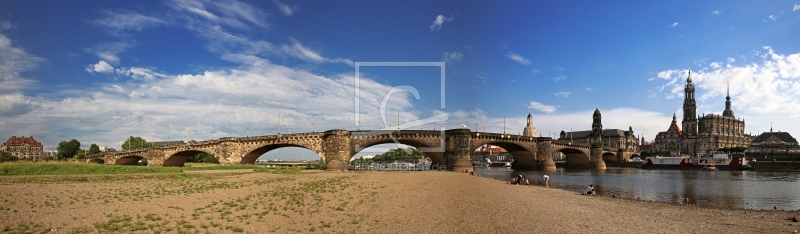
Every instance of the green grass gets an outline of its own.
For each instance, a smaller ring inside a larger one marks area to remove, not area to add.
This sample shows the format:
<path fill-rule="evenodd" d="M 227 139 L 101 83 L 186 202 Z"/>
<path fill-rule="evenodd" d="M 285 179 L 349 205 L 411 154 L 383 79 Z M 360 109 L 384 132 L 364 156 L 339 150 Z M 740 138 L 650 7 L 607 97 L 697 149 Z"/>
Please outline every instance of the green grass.
<path fill-rule="evenodd" d="M 78 174 L 116 174 L 139 173 L 181 172 L 182 168 L 166 167 L 127 166 L 121 165 L 106 165 L 92 164 L 70 163 L 14 163 L 12 164 L 0 164 L 0 175 L 55 175 Z"/>
<path fill-rule="evenodd" d="M 120 174 L 143 173 L 164 173 L 188 171 L 209 170 L 253 169 L 254 172 L 261 172 L 283 174 L 291 174 L 301 172 L 300 168 L 290 168 L 280 169 L 261 167 L 253 165 L 205 165 L 201 167 L 159 167 L 139 166 L 117 165 L 89 164 L 78 163 L 58 162 L 54 163 L 50 162 L 48 163 L 14 163 L 0 164 L 0 175 L 58 175 L 81 174 Z"/>

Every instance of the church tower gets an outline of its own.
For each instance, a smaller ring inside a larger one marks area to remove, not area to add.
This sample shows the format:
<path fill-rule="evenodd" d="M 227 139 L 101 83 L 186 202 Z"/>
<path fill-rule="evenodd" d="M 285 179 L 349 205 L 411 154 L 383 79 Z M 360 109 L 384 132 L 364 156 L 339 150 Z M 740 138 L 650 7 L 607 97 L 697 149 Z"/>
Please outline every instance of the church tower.
<path fill-rule="evenodd" d="M 697 108 L 694 93 L 695 89 L 691 77 L 691 71 L 689 68 L 687 82 L 684 89 L 685 93 L 685 97 L 683 105 L 683 121 L 682 119 L 683 135 L 686 137 L 694 138 L 697 134 L 698 128 L 697 129 L 698 123 L 696 111 Z"/>
<path fill-rule="evenodd" d="M 731 108 L 731 103 L 729 93 L 729 83 L 727 92 L 725 105 L 726 107 L 724 111 L 723 112 L 723 116 L 730 117 L 734 117 L 734 114 Z"/>
<path fill-rule="evenodd" d="M 527 124 L 523 132 L 523 136 L 530 137 L 536 137 L 536 129 L 533 125 L 533 120 L 532 115 L 529 110 L 529 113 L 527 117 Z"/>
<path fill-rule="evenodd" d="M 596 111 L 595 109 L 593 116 L 592 131 L 592 138 L 594 138 L 596 143 L 597 142 L 601 142 L 603 136 L 602 135 L 602 131 L 603 129 L 601 121 L 601 114 L 599 110 L 599 107 L 596 107 Z"/>

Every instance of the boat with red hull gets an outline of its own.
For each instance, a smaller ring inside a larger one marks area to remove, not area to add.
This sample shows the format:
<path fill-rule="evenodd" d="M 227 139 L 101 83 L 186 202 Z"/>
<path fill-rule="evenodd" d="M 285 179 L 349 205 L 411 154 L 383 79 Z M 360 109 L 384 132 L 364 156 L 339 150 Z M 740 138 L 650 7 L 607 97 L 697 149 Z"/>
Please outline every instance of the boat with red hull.
<path fill-rule="evenodd" d="M 643 161 L 642 168 L 645 169 L 664 169 L 687 170 L 708 170 L 711 168 L 715 168 L 715 170 L 750 170 L 754 168 L 748 165 L 748 163 L 745 158 L 738 156 L 729 157 L 727 156 L 715 156 L 711 158 L 700 158 L 694 159 L 682 157 L 648 157 Z"/>

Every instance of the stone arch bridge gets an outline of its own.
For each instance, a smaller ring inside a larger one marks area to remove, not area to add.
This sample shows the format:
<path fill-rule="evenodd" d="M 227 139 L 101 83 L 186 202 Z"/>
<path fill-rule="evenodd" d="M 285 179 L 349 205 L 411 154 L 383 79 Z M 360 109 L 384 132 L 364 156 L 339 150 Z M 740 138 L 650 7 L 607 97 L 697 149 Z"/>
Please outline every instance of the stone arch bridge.
<path fill-rule="evenodd" d="M 478 132 L 472 132 L 468 129 L 437 130 L 378 130 L 362 131 L 332 130 L 320 132 L 242 137 L 229 137 L 185 144 L 158 146 L 143 149 L 111 152 L 86 156 L 88 162 L 121 165 L 133 165 L 145 158 L 150 166 L 183 166 L 190 156 L 204 152 L 215 156 L 221 164 L 253 164 L 263 153 L 283 147 L 302 147 L 315 152 L 326 162 L 328 170 L 346 170 L 350 159 L 365 148 L 383 143 L 400 143 L 419 148 L 431 159 L 434 165 L 445 165 L 448 169 L 455 170 L 471 169 L 470 153 L 485 144 L 495 145 L 505 149 L 513 155 L 515 160 L 514 167 L 530 169 L 538 168 L 549 169 L 556 168 L 551 156 L 558 151 L 567 155 L 567 166 L 572 167 L 605 168 L 604 157 L 608 160 L 616 158 L 620 159 L 630 157 L 623 152 L 582 145 L 576 145 L 554 140 L 548 137 L 527 137 L 518 135 Z"/>

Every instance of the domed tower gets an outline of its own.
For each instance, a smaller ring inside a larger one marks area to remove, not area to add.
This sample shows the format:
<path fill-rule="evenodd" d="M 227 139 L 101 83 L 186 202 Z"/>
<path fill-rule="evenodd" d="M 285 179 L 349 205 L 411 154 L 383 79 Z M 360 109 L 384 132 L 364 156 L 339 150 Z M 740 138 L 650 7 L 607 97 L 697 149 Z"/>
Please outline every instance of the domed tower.
<path fill-rule="evenodd" d="M 531 137 L 535 137 L 537 133 L 536 134 L 536 129 L 533 125 L 533 122 L 532 115 L 529 110 L 529 113 L 527 117 L 527 124 L 523 131 L 523 136 Z"/>

